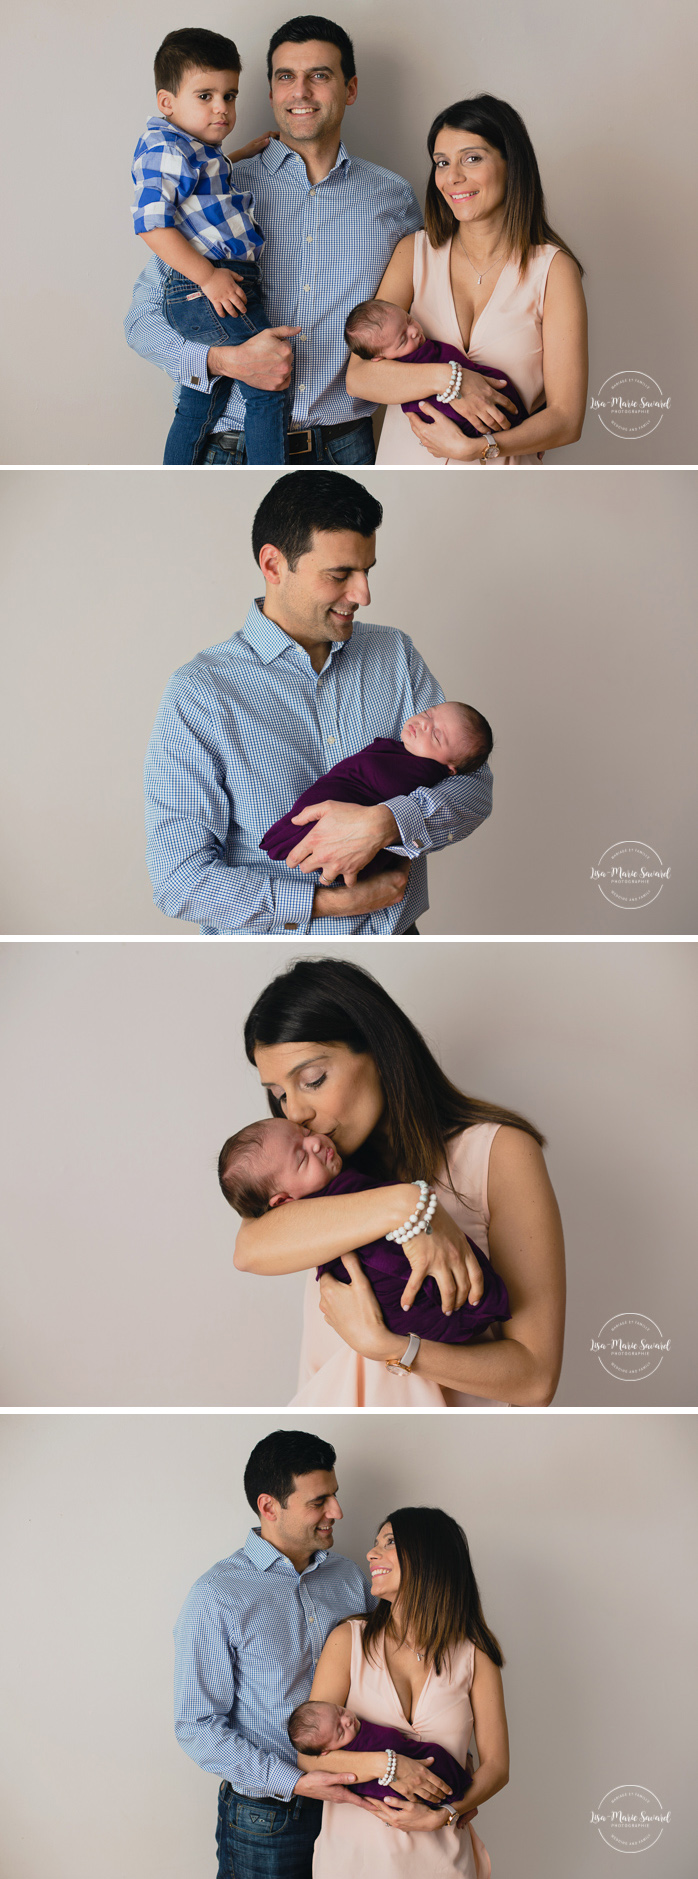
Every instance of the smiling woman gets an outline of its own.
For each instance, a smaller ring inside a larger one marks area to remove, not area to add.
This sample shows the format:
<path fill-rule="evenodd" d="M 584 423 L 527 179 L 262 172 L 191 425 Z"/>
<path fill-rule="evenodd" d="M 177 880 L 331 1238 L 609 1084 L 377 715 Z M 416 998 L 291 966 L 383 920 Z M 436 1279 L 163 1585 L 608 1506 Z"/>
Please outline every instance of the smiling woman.
<path fill-rule="evenodd" d="M 271 1276 L 305 1269 L 308 1275 L 297 1404 L 396 1407 L 396 1375 L 402 1405 L 459 1406 L 482 1402 L 551 1403 L 561 1365 L 564 1317 L 564 1259 L 561 1221 L 541 1150 L 542 1136 L 523 1116 L 462 1093 L 445 1076 L 416 1028 L 371 975 L 343 960 L 300 961 L 263 991 L 245 1023 L 245 1048 L 268 1092 L 270 1112 L 329 1140 L 372 1185 L 365 1190 L 295 1200 L 243 1222 L 235 1244 L 237 1268 Z M 471 1292 L 473 1244 L 508 1288 L 510 1317 L 472 1343 L 458 1344 L 390 1331 L 354 1252 L 390 1233 L 398 1239 L 411 1269 L 402 1304 L 412 1306 L 425 1279 L 435 1279 L 445 1315 L 463 1307 Z M 434 1190 L 435 1202 L 424 1230 L 406 1238 L 405 1224 L 421 1215 L 416 1177 Z M 342 1258 L 352 1277 L 348 1285 L 325 1273 L 317 1285 L 313 1268 Z"/>
<path fill-rule="evenodd" d="M 300 1766 L 333 1773 L 345 1769 L 362 1783 L 373 1777 L 381 1781 L 383 1796 L 340 1814 L 333 1800 L 326 1801 L 313 1864 L 314 1879 L 334 1879 L 370 1869 L 381 1874 L 403 1873 L 405 1856 L 423 1876 L 461 1874 L 463 1879 L 488 1879 L 490 1858 L 471 1824 L 474 1813 L 508 1781 L 508 1738 L 501 1678 L 502 1651 L 485 1621 L 465 1535 L 454 1519 L 437 1507 L 403 1507 L 386 1519 L 367 1555 L 377 1607 L 364 1619 L 352 1619 L 332 1632 L 323 1649 L 313 1683 L 311 1701 L 342 1706 L 377 1730 L 400 1731 L 385 1752 L 363 1753 L 351 1744 L 318 1756 L 299 1755 Z M 426 1751 L 427 1746 L 447 1751 L 461 1767 L 466 1793 L 446 1792 Z M 473 1728 L 480 1764 L 470 1780 L 464 1771 Z M 422 1742 L 424 1759 L 414 1759 L 414 1743 Z"/>
<path fill-rule="evenodd" d="M 397 247 L 378 290 L 380 298 L 408 312 L 431 340 L 442 341 L 458 358 L 467 355 L 457 395 L 449 361 L 406 364 L 396 358 L 350 359 L 346 384 L 352 395 L 372 398 L 388 406 L 377 461 L 384 464 L 425 463 L 425 451 L 444 462 L 535 461 L 543 451 L 576 441 L 581 433 L 587 386 L 586 314 L 579 263 L 562 238 L 549 226 L 535 152 L 521 117 L 510 105 L 485 94 L 450 106 L 433 123 L 427 140 L 432 166 L 427 192 L 424 231 L 405 237 Z M 512 381 L 529 415 L 515 429 L 508 425 L 514 406 L 502 387 L 503 374 Z M 474 427 L 475 438 L 463 434 L 444 413 L 422 403 L 437 396 Z M 421 400 L 424 415 L 407 415 L 399 406 Z"/>

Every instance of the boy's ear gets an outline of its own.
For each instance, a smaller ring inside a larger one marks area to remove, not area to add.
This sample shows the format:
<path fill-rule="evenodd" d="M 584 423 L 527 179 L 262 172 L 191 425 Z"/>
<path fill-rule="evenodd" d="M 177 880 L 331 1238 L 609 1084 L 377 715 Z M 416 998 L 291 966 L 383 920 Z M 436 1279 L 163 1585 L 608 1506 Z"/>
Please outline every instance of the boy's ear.
<path fill-rule="evenodd" d="M 450 763 L 447 766 L 450 773 L 454 775 L 458 773 L 456 764 Z"/>
<path fill-rule="evenodd" d="M 283 1204 L 290 1201 L 292 1197 L 284 1192 L 270 1197 L 268 1204 L 269 1209 L 274 1208 L 280 1204 Z"/>
<path fill-rule="evenodd" d="M 172 117 L 175 107 L 175 94 L 163 89 L 159 89 L 156 95 L 156 99 L 159 111 L 165 117 Z"/>

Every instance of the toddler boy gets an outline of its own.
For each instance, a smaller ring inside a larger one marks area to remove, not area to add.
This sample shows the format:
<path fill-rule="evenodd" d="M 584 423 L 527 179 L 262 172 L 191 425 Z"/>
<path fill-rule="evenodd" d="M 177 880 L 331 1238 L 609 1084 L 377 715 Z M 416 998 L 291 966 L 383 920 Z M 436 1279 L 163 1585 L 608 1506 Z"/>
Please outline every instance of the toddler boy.
<path fill-rule="evenodd" d="M 185 29 L 168 34 L 154 60 L 159 115 L 150 117 L 134 154 L 132 174 L 137 189 L 133 211 L 135 230 L 168 268 L 163 311 L 180 336 L 210 346 L 239 345 L 269 327 L 261 294 L 259 264 L 264 238 L 253 217 L 253 196 L 233 190 L 231 162 L 220 147 L 235 125 L 241 59 L 233 40 L 203 29 Z M 190 464 L 203 460 L 205 439 L 225 410 L 231 381 L 221 377 L 207 393 L 182 385 L 164 456 L 165 464 Z M 261 390 L 238 381 L 245 404 L 245 441 L 248 460 L 255 464 L 284 463 L 290 411 L 289 393 Z M 240 156 L 264 146 L 262 138 Z"/>

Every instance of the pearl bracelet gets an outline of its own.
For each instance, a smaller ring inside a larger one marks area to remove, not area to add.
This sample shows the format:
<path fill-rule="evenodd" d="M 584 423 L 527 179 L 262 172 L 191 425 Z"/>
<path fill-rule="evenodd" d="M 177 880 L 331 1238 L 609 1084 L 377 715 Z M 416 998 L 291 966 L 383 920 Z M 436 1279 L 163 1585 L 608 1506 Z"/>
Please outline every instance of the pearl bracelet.
<path fill-rule="evenodd" d="M 420 1188 L 420 1198 L 415 1209 L 402 1226 L 387 1233 L 385 1239 L 402 1245 L 422 1232 L 431 1233 L 431 1221 L 437 1205 L 436 1193 L 419 1177 L 415 1183 Z"/>
<path fill-rule="evenodd" d="M 378 1785 L 385 1787 L 390 1786 L 395 1776 L 397 1764 L 397 1757 L 396 1753 L 392 1748 L 385 1751 L 387 1758 L 387 1767 L 385 1775 L 378 1778 Z"/>
<path fill-rule="evenodd" d="M 463 377 L 463 369 L 456 361 L 452 361 L 450 381 L 446 391 L 440 394 L 436 394 L 436 401 L 445 404 L 451 404 L 460 394 Z"/>

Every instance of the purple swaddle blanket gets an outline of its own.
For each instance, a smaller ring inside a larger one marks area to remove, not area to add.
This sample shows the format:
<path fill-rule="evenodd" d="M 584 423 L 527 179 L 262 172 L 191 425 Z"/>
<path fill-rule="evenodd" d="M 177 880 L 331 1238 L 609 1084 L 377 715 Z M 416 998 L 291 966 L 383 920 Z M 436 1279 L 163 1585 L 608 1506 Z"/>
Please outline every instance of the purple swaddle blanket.
<path fill-rule="evenodd" d="M 389 1749 L 415 1760 L 423 1760 L 433 1756 L 432 1772 L 449 1785 L 452 1791 L 450 1801 L 461 1801 L 472 1779 L 469 1773 L 438 1743 L 417 1740 L 392 1727 L 361 1721 L 359 1730 L 352 1742 L 346 1745 L 346 1752 L 375 1752 Z M 393 1790 L 381 1786 L 376 1778 L 370 1781 L 351 1783 L 351 1791 L 357 1795 L 384 1800 Z M 444 1803 L 424 1802 L 423 1804 L 437 1810 Z"/>
<path fill-rule="evenodd" d="M 434 787 L 450 775 L 448 767 L 428 758 L 421 758 L 409 753 L 398 739 L 376 738 L 372 744 L 356 754 L 343 759 L 304 791 L 290 809 L 264 835 L 259 845 L 274 859 L 285 859 L 308 831 L 302 826 L 294 826 L 292 818 L 304 808 L 328 800 L 349 802 L 365 806 L 373 806 L 399 795 L 407 795 L 419 787 Z M 390 868 L 405 867 L 405 857 L 382 849 L 358 875 L 360 880 Z"/>
<path fill-rule="evenodd" d="M 464 1304 L 448 1316 L 444 1314 L 436 1280 L 430 1276 L 424 1281 L 412 1306 L 404 1312 L 399 1301 L 412 1270 L 401 1245 L 382 1238 L 356 1250 L 358 1257 L 380 1305 L 386 1325 L 396 1333 L 415 1334 L 428 1340 L 453 1344 L 466 1344 L 481 1336 L 491 1323 L 506 1321 L 511 1317 L 507 1289 L 487 1258 L 470 1238 L 466 1235 L 483 1273 L 484 1285 L 482 1298 L 477 1305 Z M 346 1167 L 313 1199 L 398 1184 L 361 1176 L 353 1169 Z M 318 1267 L 317 1277 L 329 1273 L 343 1283 L 351 1282 L 341 1257 Z"/>
<path fill-rule="evenodd" d="M 514 428 L 526 419 L 529 414 L 516 387 L 506 374 L 495 367 L 476 363 L 456 348 L 433 340 L 425 340 L 424 344 L 408 356 L 401 359 L 400 363 L 455 362 L 480 375 L 504 380 L 504 384 L 497 388 L 516 405 L 516 415 L 505 411 L 510 428 Z M 449 405 L 438 404 L 435 396 L 422 401 L 432 405 L 435 410 L 445 413 L 468 437 L 474 438 L 482 434 L 459 413 Z M 426 423 L 434 422 L 420 408 L 419 400 L 402 404 L 402 410 L 407 413 L 414 412 Z M 504 450 L 506 432 L 500 441 L 500 433 L 494 433 Z"/>

